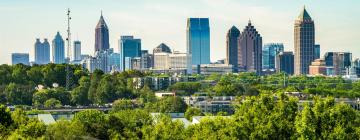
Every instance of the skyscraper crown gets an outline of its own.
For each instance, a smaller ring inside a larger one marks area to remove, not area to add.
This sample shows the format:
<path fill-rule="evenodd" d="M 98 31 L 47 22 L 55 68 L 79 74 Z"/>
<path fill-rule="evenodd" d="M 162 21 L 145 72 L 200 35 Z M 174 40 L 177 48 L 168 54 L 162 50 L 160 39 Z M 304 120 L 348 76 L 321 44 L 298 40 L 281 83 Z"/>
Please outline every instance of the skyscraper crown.
<path fill-rule="evenodd" d="M 102 12 L 98 23 L 96 27 L 97 28 L 108 28 L 102 14 Z"/>
<path fill-rule="evenodd" d="M 306 10 L 305 6 L 304 5 L 303 9 L 298 17 L 298 19 L 303 21 L 306 20 L 312 20 L 312 19 Z"/>

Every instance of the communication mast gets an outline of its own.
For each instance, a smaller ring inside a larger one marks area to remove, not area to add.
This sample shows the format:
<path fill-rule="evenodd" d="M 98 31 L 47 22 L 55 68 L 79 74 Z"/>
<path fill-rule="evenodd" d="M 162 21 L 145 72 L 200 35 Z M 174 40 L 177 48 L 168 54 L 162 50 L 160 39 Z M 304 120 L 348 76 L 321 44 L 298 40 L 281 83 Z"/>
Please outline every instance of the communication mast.
<path fill-rule="evenodd" d="M 67 45 L 67 57 L 66 74 L 66 90 L 69 90 L 71 88 L 72 84 L 71 78 L 72 72 L 71 68 L 70 67 L 70 61 L 71 53 L 70 55 L 71 49 L 71 40 L 70 23 L 71 18 L 70 15 L 70 10 L 68 7 L 67 14 L 67 39 L 66 37 Z"/>

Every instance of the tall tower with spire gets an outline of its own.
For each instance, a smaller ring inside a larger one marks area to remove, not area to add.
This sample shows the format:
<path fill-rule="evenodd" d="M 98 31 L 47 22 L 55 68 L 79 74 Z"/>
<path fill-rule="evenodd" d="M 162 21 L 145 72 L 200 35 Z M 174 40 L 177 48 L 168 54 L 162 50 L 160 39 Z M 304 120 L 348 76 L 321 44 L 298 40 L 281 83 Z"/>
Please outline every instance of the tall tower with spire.
<path fill-rule="evenodd" d="M 315 44 L 315 31 L 314 22 L 306 10 L 304 5 L 304 7 L 301 12 L 297 19 L 295 20 L 294 29 L 294 58 L 295 64 L 294 62 L 295 67 L 294 71 L 296 75 L 307 74 L 309 73 L 309 67 L 311 63 L 315 58 L 315 52 L 314 48 Z"/>
<path fill-rule="evenodd" d="M 235 26 L 231 26 L 233 27 L 228 31 L 226 39 L 226 63 L 229 64 L 233 65 L 235 67 L 235 71 L 237 71 L 238 59 L 238 50 L 239 46 L 238 41 L 240 35 L 240 31 Z"/>
<path fill-rule="evenodd" d="M 106 23 L 103 17 L 102 13 L 101 11 L 101 15 L 98 23 L 95 29 L 95 52 L 98 51 L 102 51 L 106 50 L 110 48 L 109 41 L 109 31 Z"/>
<path fill-rule="evenodd" d="M 248 24 L 245 28 L 239 37 L 238 59 L 238 67 L 239 71 L 243 71 L 256 72 L 257 74 L 261 74 L 262 70 L 262 38 L 261 36 L 253 25 L 252 25 L 250 19 Z"/>

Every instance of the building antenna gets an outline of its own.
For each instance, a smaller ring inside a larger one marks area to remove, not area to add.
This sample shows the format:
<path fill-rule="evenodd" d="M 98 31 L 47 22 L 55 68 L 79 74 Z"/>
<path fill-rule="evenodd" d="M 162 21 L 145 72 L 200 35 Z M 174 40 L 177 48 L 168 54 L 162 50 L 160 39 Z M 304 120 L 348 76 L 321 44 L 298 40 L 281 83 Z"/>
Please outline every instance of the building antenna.
<path fill-rule="evenodd" d="M 70 90 L 71 85 L 72 87 L 71 79 L 72 71 L 70 67 L 70 61 L 71 53 L 70 55 L 71 47 L 71 40 L 70 23 L 71 18 L 70 15 L 70 10 L 68 7 L 67 14 L 67 40 L 66 38 L 67 42 L 67 57 L 66 74 L 66 90 Z"/>

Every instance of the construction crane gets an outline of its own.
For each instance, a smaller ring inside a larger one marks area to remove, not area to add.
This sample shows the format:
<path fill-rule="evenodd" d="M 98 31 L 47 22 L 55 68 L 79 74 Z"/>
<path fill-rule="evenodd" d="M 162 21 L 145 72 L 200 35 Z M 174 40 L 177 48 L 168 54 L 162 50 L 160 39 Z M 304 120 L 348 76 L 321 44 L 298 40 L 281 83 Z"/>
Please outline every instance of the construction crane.
<path fill-rule="evenodd" d="M 70 14 L 70 10 L 68 7 L 67 14 L 67 39 L 66 37 L 67 45 L 67 59 L 66 63 L 67 61 L 66 68 L 66 90 L 70 90 L 70 89 L 72 85 L 71 77 L 73 74 L 72 75 L 72 70 L 70 66 L 70 61 L 71 53 L 70 55 L 71 49 L 71 40 L 70 23 L 71 18 Z"/>

